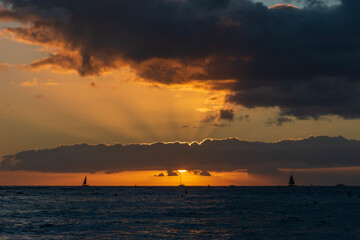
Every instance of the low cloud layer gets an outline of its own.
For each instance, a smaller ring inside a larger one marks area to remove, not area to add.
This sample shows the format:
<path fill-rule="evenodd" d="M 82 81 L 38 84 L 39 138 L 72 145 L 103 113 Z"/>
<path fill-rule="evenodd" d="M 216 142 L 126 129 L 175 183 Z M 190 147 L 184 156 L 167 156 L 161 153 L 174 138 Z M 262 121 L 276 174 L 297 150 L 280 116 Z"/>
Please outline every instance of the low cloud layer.
<path fill-rule="evenodd" d="M 251 108 L 258 107 L 279 107 L 281 116 L 293 116 L 299 119 L 318 118 L 325 115 L 337 115 L 347 119 L 360 117 L 360 35 L 360 1 L 350 0 L 342 0 L 336 5 L 329 6 L 320 3 L 327 1 L 313 0 L 305 0 L 305 7 L 300 9 L 288 4 L 279 5 L 269 8 L 262 4 L 246 0 L 137 0 L 133 1 L 117 0 L 87 0 L 86 2 L 69 0 L 0 0 L 4 7 L 0 9 L 0 21 L 17 21 L 25 25 L 5 29 L 4 33 L 10 34 L 19 40 L 35 44 L 51 46 L 61 50 L 51 54 L 48 58 L 38 60 L 30 65 L 34 68 L 50 66 L 67 70 L 75 70 L 81 75 L 97 75 L 109 70 L 121 67 L 126 64 L 131 66 L 139 76 L 148 81 L 165 84 L 183 84 L 196 80 L 205 82 L 215 89 L 229 91 L 226 102 Z"/>
<path fill-rule="evenodd" d="M 323 137 L 311 137 L 301 140 L 286 140 L 274 143 L 254 142 L 248 142 L 233 138 L 218 140 L 205 140 L 200 143 L 195 142 L 190 144 L 184 143 L 156 143 L 148 145 L 143 144 L 121 145 L 89 145 L 85 144 L 69 146 L 63 146 L 51 149 L 25 151 L 12 155 L 4 156 L 0 165 L 1 170 L 17 171 L 21 170 L 47 172 L 96 172 L 101 171 L 112 172 L 131 170 L 161 170 L 168 169 L 167 176 L 177 175 L 176 169 L 199 170 L 198 174 L 207 176 L 209 171 L 232 171 L 240 169 L 248 169 L 248 173 L 264 173 L 271 174 L 280 169 L 321 168 L 337 167 L 360 166 L 360 141 L 354 140 L 348 140 L 342 137 Z"/>

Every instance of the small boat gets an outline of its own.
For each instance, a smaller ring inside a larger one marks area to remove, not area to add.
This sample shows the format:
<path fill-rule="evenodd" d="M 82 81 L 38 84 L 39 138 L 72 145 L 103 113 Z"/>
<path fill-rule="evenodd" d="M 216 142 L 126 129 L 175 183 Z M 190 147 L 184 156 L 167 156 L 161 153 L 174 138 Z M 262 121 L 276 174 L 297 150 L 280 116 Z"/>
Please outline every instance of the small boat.
<path fill-rule="evenodd" d="M 85 176 L 82 186 L 84 187 L 88 187 L 89 185 L 87 183 L 87 177 Z"/>
<path fill-rule="evenodd" d="M 289 180 L 289 185 L 287 186 L 295 186 L 295 183 L 292 173 Z"/>
<path fill-rule="evenodd" d="M 179 184 L 179 187 L 185 187 L 185 185 L 183 184 Z"/>

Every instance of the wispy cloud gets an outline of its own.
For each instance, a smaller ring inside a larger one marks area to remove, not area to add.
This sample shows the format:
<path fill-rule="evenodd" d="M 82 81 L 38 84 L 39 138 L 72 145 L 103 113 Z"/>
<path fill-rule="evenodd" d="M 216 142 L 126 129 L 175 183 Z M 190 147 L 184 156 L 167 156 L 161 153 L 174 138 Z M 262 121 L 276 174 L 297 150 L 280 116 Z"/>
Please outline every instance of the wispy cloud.
<path fill-rule="evenodd" d="M 38 78 L 33 78 L 32 80 L 28 81 L 21 82 L 20 85 L 24 87 L 28 87 L 45 86 L 56 86 L 60 84 L 58 82 L 48 81 L 40 81 L 36 79 Z"/>
<path fill-rule="evenodd" d="M 294 122 L 294 120 L 290 118 L 282 116 L 279 116 L 275 118 L 269 118 L 265 124 L 268 126 L 271 126 L 275 125 L 277 126 L 281 126 L 285 123 L 289 123 Z"/>
<path fill-rule="evenodd" d="M 219 120 L 223 120 L 232 121 L 234 120 L 234 110 L 232 109 L 227 108 L 225 109 L 220 109 L 219 112 Z"/>
<path fill-rule="evenodd" d="M 44 95 L 43 94 L 39 94 L 35 96 L 35 99 L 38 100 L 45 100 L 46 99 Z"/>
<path fill-rule="evenodd" d="M 8 64 L 4 63 L 0 63 L 0 71 L 4 71 L 8 70 Z"/>

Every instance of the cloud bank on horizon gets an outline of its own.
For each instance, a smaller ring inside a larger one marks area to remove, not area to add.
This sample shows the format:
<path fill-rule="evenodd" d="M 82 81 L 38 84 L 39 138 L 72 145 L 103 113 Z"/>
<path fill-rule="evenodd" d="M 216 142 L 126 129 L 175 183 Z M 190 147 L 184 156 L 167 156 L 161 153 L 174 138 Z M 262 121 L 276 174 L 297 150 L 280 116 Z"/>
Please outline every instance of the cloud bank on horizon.
<path fill-rule="evenodd" d="M 2 33 L 12 35 L 16 40 L 57 48 L 50 56 L 32 63 L 31 68 L 40 68 L 50 66 L 57 69 L 74 70 L 83 76 L 96 75 L 128 64 L 136 71 L 137 75 L 147 81 L 164 84 L 186 84 L 194 81 L 202 82 L 212 89 L 227 91 L 226 102 L 244 106 L 248 108 L 263 107 L 279 107 L 282 117 L 291 116 L 301 119 L 318 118 L 325 115 L 337 115 L 347 119 L 360 118 L 360 16 L 360 1 L 342 0 L 336 5 L 329 6 L 318 0 L 307 0 L 304 8 L 297 8 L 293 5 L 283 4 L 268 8 L 263 4 L 245 0 L 89 0 L 85 2 L 68 0 L 0 0 L 0 21 L 16 21 L 23 25 L 4 29 Z"/>
<path fill-rule="evenodd" d="M 243 141 L 235 138 L 216 140 L 207 139 L 200 143 L 181 143 L 177 142 L 169 143 L 158 142 L 151 144 L 138 144 L 124 145 L 118 144 L 109 146 L 104 144 L 94 145 L 83 144 L 70 146 L 62 146 L 50 149 L 24 151 L 13 155 L 4 156 L 0 164 L 0 170 L 18 171 L 23 170 L 29 171 L 66 173 L 71 172 L 86 172 L 91 173 L 104 171 L 111 173 L 123 171 L 152 170 L 162 170 L 167 169 L 169 177 L 176 169 L 199 170 L 199 175 L 207 176 L 209 171 L 234 171 L 245 168 L 249 173 L 270 174 L 275 174 L 281 169 L 325 168 L 338 167 L 349 167 L 360 166 L 360 140 L 348 140 L 342 137 L 334 137 L 320 136 L 297 140 L 285 140 L 273 143 Z"/>

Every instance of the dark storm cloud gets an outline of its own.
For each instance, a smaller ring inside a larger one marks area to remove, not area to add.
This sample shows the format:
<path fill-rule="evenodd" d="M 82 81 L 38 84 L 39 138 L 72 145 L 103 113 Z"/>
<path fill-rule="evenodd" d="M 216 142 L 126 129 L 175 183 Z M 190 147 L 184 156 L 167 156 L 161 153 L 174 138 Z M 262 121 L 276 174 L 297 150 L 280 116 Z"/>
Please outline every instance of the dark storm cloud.
<path fill-rule="evenodd" d="M 156 143 L 149 145 L 140 144 L 124 145 L 117 144 L 112 146 L 102 145 L 89 145 L 85 144 L 69 146 L 63 146 L 51 149 L 24 151 L 14 155 L 4 156 L 0 165 L 0 169 L 15 171 L 21 170 L 47 172 L 94 172 L 101 171 L 110 172 L 130 170 L 157 170 L 168 169 L 167 176 L 177 176 L 177 172 L 173 169 L 202 170 L 203 175 L 208 171 L 231 171 L 239 169 L 248 169 L 249 172 L 274 173 L 279 169 L 314 168 L 360 166 L 360 141 L 346 139 L 342 137 L 324 137 L 311 137 L 301 140 L 286 140 L 275 143 L 253 142 L 242 141 L 234 138 L 219 140 L 206 140 L 201 143 Z"/>
<path fill-rule="evenodd" d="M 223 109 L 219 110 L 219 120 L 224 120 L 233 121 L 234 119 L 234 110 L 232 109 Z"/>
<path fill-rule="evenodd" d="M 344 79 L 335 79 L 327 78 L 325 79 L 315 79 L 309 82 L 301 81 L 293 84 L 288 82 L 278 83 L 278 85 L 256 87 L 240 91 L 227 96 L 228 102 L 235 102 L 250 108 L 261 106 L 265 107 L 280 106 L 280 115 L 285 116 L 295 116 L 299 119 L 308 119 L 309 117 L 317 119 L 325 115 L 339 115 L 346 119 L 359 118 L 360 110 L 360 84 L 356 81 L 351 81 Z"/>
<path fill-rule="evenodd" d="M 32 64 L 33 69 L 48 65 L 77 70 L 80 75 L 94 75 L 128 64 L 142 77 L 149 81 L 165 84 L 181 84 L 196 80 L 205 81 L 212 80 L 211 85 L 214 89 L 230 91 L 226 101 L 235 104 L 239 104 L 249 108 L 260 107 L 279 107 L 281 116 L 294 116 L 299 119 L 318 118 L 324 115 L 338 115 L 345 118 L 360 118 L 360 13 L 360 1 L 352 0 L 342 0 L 336 5 L 329 6 L 317 0 L 306 1 L 304 8 L 299 9 L 290 5 L 278 5 L 269 9 L 263 4 L 245 0 L 95 0 L 80 1 L 66 0 L 0 0 L 6 8 L 0 10 L 0 20 L 11 20 L 31 23 L 21 27 L 9 28 L 4 31 L 13 34 L 19 39 L 38 44 L 60 47 L 62 50 Z M 235 80 L 231 82 L 223 80 Z"/>

